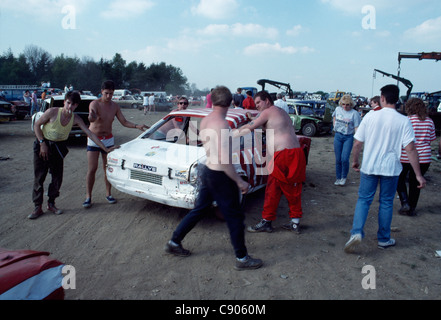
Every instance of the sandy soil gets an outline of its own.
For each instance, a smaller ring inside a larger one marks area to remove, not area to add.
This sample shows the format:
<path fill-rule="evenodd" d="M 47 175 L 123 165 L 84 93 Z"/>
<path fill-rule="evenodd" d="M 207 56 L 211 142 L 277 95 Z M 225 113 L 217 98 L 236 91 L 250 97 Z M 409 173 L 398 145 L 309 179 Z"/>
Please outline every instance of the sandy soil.
<path fill-rule="evenodd" d="M 106 204 L 102 170 L 98 171 L 94 194 L 94 205 L 89 211 L 82 208 L 85 192 L 85 180 L 87 165 L 84 143 L 72 143 L 65 164 L 64 180 L 57 206 L 66 212 L 59 216 L 47 213 L 33 221 L 26 218 L 32 210 L 31 191 L 33 179 L 32 154 L 33 135 L 29 120 L 0 123 L 0 209 L 0 247 L 11 249 L 30 249 L 50 252 L 53 257 L 76 268 L 76 290 L 66 290 L 66 299 L 94 300 L 99 299 L 172 300 L 275 300 L 300 299 L 439 299 L 441 295 L 441 259 L 436 257 L 435 250 L 441 250 L 441 212 L 440 208 L 441 162 L 433 162 L 426 176 L 429 185 L 422 191 L 417 217 L 395 215 L 393 221 L 393 236 L 397 242 L 396 247 L 385 250 L 377 249 L 376 240 L 378 202 L 376 198 L 366 225 L 366 238 L 357 254 L 344 254 L 343 247 L 349 236 L 360 176 L 351 170 L 346 187 L 334 187 L 334 170 L 333 137 L 329 135 L 313 138 L 303 197 L 304 216 L 300 236 L 279 228 L 288 219 L 286 199 L 282 198 L 277 219 L 273 225 L 277 228 L 273 234 L 245 234 L 249 253 L 264 260 L 264 266 L 257 270 L 240 272 L 233 270 L 234 258 L 225 223 L 212 216 L 200 223 L 184 240 L 184 246 L 192 251 L 191 257 L 182 258 L 166 255 L 162 249 L 186 211 L 126 195 L 115 190 L 113 194 L 119 201 L 114 205 Z M 254 224 L 261 218 L 264 190 L 246 197 L 246 225 Z M 166 113 L 159 113 L 150 117 L 137 110 L 123 109 L 127 118 L 138 123 L 152 124 Z M 113 127 L 118 145 L 137 137 L 140 131 L 124 128 L 117 121 Z M 374 273 L 362 273 L 363 267 L 369 265 L 375 269 L 375 289 L 365 290 L 362 285 L 363 278 Z M 399 199 L 395 200 L 395 212 L 399 207 Z M 434 154 L 438 141 L 432 145 Z"/>

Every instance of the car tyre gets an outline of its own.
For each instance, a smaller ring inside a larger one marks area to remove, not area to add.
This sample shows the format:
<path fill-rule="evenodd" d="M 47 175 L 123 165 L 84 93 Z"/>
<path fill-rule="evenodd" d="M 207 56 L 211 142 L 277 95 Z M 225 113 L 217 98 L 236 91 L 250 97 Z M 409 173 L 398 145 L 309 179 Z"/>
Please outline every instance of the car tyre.
<path fill-rule="evenodd" d="M 302 128 L 302 133 L 304 136 L 311 137 L 315 136 L 317 130 L 316 126 L 312 123 L 306 123 Z"/>

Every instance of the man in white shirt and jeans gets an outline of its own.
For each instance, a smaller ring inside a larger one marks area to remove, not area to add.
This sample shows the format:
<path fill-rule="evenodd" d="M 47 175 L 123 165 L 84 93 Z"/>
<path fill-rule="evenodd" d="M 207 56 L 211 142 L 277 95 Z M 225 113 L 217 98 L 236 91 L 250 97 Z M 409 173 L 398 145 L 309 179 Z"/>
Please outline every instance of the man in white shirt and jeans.
<path fill-rule="evenodd" d="M 378 238 L 378 247 L 383 249 L 395 245 L 395 240 L 389 236 L 393 212 L 393 204 L 399 176 L 402 169 L 400 161 L 401 149 L 405 148 L 419 184 L 418 188 L 424 188 L 427 183 L 421 173 L 419 163 L 418 154 L 414 144 L 415 136 L 410 120 L 405 116 L 397 112 L 395 106 L 399 99 L 399 88 L 395 85 L 387 85 L 381 89 L 381 111 L 371 112 L 364 117 L 354 137 L 353 158 L 352 166 L 354 170 L 361 173 L 357 204 L 355 210 L 350 238 L 344 248 L 345 252 L 349 253 L 354 251 L 364 236 L 363 229 L 368 215 L 369 209 L 375 195 L 378 183 L 380 184 L 377 240 Z M 364 144 L 363 161 L 360 171 L 359 157 Z"/>

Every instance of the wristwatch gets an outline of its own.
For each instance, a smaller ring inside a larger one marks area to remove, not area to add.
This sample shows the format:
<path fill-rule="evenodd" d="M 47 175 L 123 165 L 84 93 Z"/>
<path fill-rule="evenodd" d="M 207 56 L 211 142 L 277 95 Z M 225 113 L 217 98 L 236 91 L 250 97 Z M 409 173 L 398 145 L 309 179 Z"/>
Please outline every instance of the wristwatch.
<path fill-rule="evenodd" d="M 40 142 L 39 143 L 41 144 L 46 140 L 42 139 L 38 141 Z"/>

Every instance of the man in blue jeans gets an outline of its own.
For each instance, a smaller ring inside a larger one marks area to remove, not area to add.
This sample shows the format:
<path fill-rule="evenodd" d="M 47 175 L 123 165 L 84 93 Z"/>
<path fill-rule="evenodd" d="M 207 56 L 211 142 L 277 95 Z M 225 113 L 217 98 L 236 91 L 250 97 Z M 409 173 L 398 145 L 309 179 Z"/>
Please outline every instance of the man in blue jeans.
<path fill-rule="evenodd" d="M 225 118 L 232 101 L 232 94 L 228 88 L 221 86 L 214 89 L 211 96 L 213 107 L 213 111 L 202 120 L 200 127 L 200 136 L 206 151 L 206 165 L 202 167 L 200 177 L 200 187 L 194 209 L 187 214 L 173 233 L 171 240 L 167 243 L 165 248 L 166 252 L 179 256 L 190 256 L 190 251 L 183 248 L 181 242 L 188 233 L 195 227 L 198 222 L 204 218 L 213 201 L 217 203 L 226 221 L 229 231 L 236 258 L 235 270 L 258 269 L 263 263 L 260 259 L 254 259 L 249 256 L 245 245 L 244 222 L 245 217 L 240 204 L 240 192 L 243 194 L 247 193 L 249 186 L 237 173 L 232 163 L 222 160 L 229 159 L 229 139 L 222 139 L 224 129 L 229 132 L 230 128 Z"/>
<path fill-rule="evenodd" d="M 419 188 L 424 188 L 426 182 L 420 170 L 418 154 L 414 144 L 415 136 L 412 126 L 408 118 L 396 111 L 396 104 L 399 99 L 399 88 L 395 85 L 387 85 L 381 89 L 381 111 L 371 112 L 364 117 L 354 137 L 355 139 L 353 150 L 353 162 L 352 166 L 354 170 L 361 173 L 360 184 L 351 233 L 351 237 L 344 247 L 346 253 L 354 252 L 364 236 L 363 230 L 368 214 L 369 209 L 375 195 L 378 183 L 380 186 L 377 241 L 378 239 L 378 247 L 383 249 L 395 245 L 395 240 L 390 237 L 390 233 L 393 210 L 393 203 L 399 176 L 402 169 L 400 159 L 402 147 L 405 148 L 419 184 Z M 359 157 L 364 144 L 363 161 L 360 171 Z"/>

